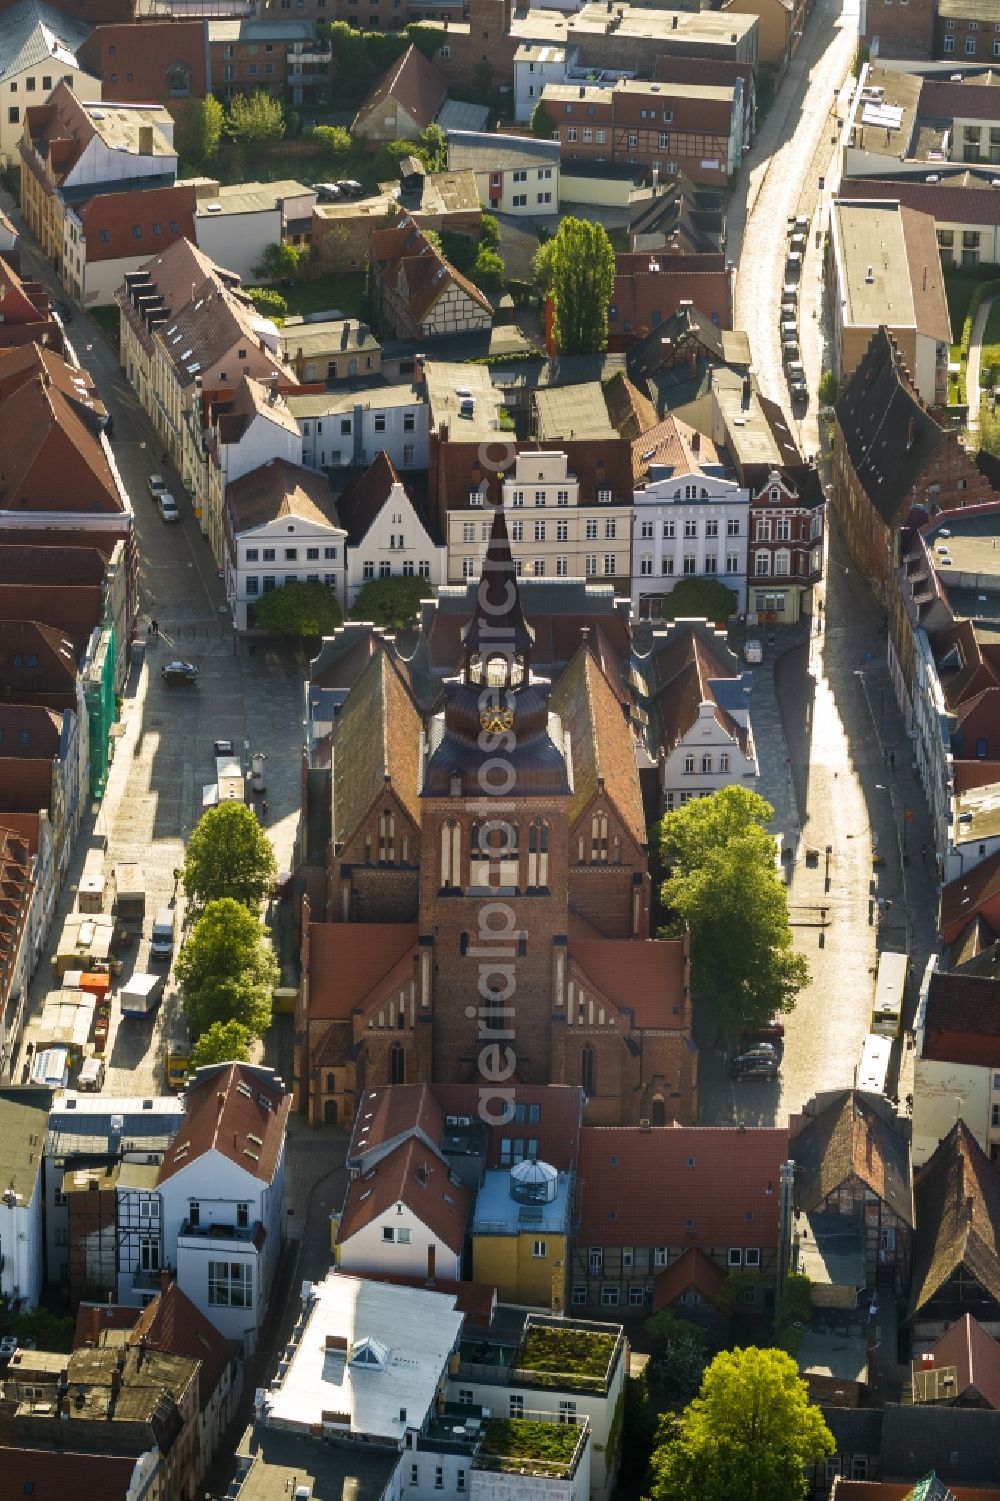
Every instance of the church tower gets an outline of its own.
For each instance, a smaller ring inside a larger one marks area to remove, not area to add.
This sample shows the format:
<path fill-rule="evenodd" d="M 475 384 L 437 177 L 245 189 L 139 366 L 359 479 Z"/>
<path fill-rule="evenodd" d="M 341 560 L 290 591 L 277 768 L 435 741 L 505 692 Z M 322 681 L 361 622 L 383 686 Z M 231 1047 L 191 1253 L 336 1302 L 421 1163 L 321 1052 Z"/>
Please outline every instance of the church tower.
<path fill-rule="evenodd" d="M 445 683 L 445 709 L 430 721 L 423 749 L 420 942 L 432 950 L 433 1079 L 442 1082 L 524 1083 L 550 1080 L 551 1021 L 565 972 L 568 917 L 568 826 L 572 781 L 569 749 L 561 722 L 549 707 L 551 684 L 531 671 L 533 633 L 524 618 L 503 509 L 498 506 L 470 620 L 463 632 L 464 660 L 460 676 Z"/>

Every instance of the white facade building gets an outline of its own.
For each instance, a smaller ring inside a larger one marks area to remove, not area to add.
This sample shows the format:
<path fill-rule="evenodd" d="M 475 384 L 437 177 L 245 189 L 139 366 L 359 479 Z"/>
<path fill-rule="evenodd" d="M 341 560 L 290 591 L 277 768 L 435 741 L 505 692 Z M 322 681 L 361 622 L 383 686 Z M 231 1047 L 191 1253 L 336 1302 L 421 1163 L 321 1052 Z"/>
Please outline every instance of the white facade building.
<path fill-rule="evenodd" d="M 25 109 L 33 105 L 44 104 L 57 83 L 66 82 L 78 95 L 99 101 L 101 95 L 101 81 L 79 65 L 75 54 L 93 28 L 83 19 L 77 19 L 38 0 L 29 0 L 6 10 L 0 18 L 0 165 L 9 166 L 17 163 Z"/>
<path fill-rule="evenodd" d="M 0 1129 L 5 1145 L 4 1182 L 0 1200 L 0 1255 L 3 1259 L 0 1274 L 0 1293 L 9 1304 L 21 1299 L 29 1309 L 37 1306 L 44 1282 L 43 1191 L 42 1159 L 51 1095 L 50 1090 L 33 1087 L 9 1086 L 0 1091 Z"/>
<path fill-rule="evenodd" d="M 522 42 L 517 48 L 514 58 L 514 119 L 519 123 L 528 123 L 540 100 L 545 84 L 565 82 L 567 74 L 567 48 L 549 43 Z M 554 5 L 550 8 L 563 8 Z"/>
<path fill-rule="evenodd" d="M 740 614 L 746 610 L 746 585 L 750 490 L 725 477 L 721 465 L 674 466 L 651 464 L 646 488 L 635 491 L 631 575 L 632 611 L 637 618 L 659 618 L 663 601 L 682 578 L 715 578 L 735 593 Z"/>
<path fill-rule="evenodd" d="M 937 973 L 937 956 L 931 956 L 924 975 L 914 1023 L 915 1036 L 912 1129 L 912 1158 L 914 1170 L 923 1165 L 952 1129 L 958 1114 L 992 1161 L 1000 1161 L 1000 1028 L 992 1016 L 992 997 L 983 991 L 984 982 L 979 976 Z M 964 986 L 968 986 L 970 1002 L 955 1019 L 955 1033 L 949 1037 L 949 1011 L 962 1002 Z M 971 1052 L 982 1054 L 973 1062 L 967 1061 Z"/>
<path fill-rule="evenodd" d="M 474 170 L 481 204 L 489 210 L 514 216 L 533 217 L 558 213 L 560 205 L 560 144 L 556 141 L 483 132 L 448 130 L 448 171 Z"/>
<path fill-rule="evenodd" d="M 349 1185 L 339 1228 L 336 1250 L 337 1265 L 345 1272 L 391 1272 L 401 1275 L 461 1281 L 466 1230 L 473 1198 L 470 1188 L 453 1177 L 444 1159 L 413 1137 L 376 1163 L 371 1165 Z"/>
<path fill-rule="evenodd" d="M 340 499 L 338 510 L 347 533 L 346 603 L 349 611 L 365 583 L 388 577 L 417 577 L 426 580 L 428 597 L 447 581 L 447 550 L 436 538 L 426 517 L 419 512 L 386 454 L 380 453 L 365 473 Z"/>
<path fill-rule="evenodd" d="M 209 185 L 203 190 L 199 184 L 195 223 L 196 244 L 217 264 L 237 274 L 245 284 L 254 285 L 261 280 L 256 269 L 268 247 L 282 242 L 290 232 L 290 224 L 308 224 L 317 198 L 315 190 L 294 180 L 269 183 L 241 183 L 228 186 Z"/>
<path fill-rule="evenodd" d="M 429 409 L 422 391 L 417 386 L 383 386 L 363 390 L 288 396 L 288 406 L 302 433 L 304 465 L 326 470 L 370 464 L 381 450 L 386 452 L 397 471 L 426 469 L 428 460 Z"/>
<path fill-rule="evenodd" d="M 743 724 L 739 723 L 735 714 L 721 711 L 713 696 L 708 696 L 698 705 L 697 716 L 667 753 L 661 757 L 659 768 L 660 782 L 666 810 L 682 806 L 693 797 L 710 795 L 726 786 L 741 785 L 754 789 L 759 772 L 747 711 Z"/>

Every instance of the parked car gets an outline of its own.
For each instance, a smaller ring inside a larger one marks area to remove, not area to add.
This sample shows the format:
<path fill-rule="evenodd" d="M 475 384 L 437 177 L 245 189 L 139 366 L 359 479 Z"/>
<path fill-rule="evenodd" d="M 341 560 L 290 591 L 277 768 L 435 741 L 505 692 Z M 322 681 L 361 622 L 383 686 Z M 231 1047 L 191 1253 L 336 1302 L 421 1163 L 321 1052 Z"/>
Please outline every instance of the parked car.
<path fill-rule="evenodd" d="M 73 311 L 71 306 L 64 300 L 57 300 L 52 303 L 53 309 L 63 324 L 68 324 L 73 322 Z"/>
<path fill-rule="evenodd" d="M 772 1016 L 756 1027 L 744 1027 L 740 1034 L 741 1038 L 771 1041 L 783 1039 L 785 1032 L 784 1024 L 780 1016 Z"/>
<path fill-rule="evenodd" d="M 147 483 L 148 490 L 151 498 L 156 502 L 161 495 L 167 492 L 167 483 L 163 476 L 157 473 L 150 476 Z"/>
<path fill-rule="evenodd" d="M 180 518 L 180 513 L 173 495 L 167 491 L 163 491 L 158 498 L 158 502 L 161 518 L 165 522 L 178 522 Z"/>
<path fill-rule="evenodd" d="M 359 198 L 363 197 L 365 191 L 363 185 L 356 180 L 339 180 L 335 185 L 341 196 L 352 198 Z"/>
<path fill-rule="evenodd" d="M 800 352 L 797 340 L 793 338 L 787 338 L 782 340 L 782 358 L 785 365 L 787 366 L 794 363 L 800 363 Z"/>
<path fill-rule="evenodd" d="M 161 676 L 166 682 L 192 684 L 196 682 L 198 677 L 198 669 L 193 663 L 178 659 L 162 665 Z"/>
<path fill-rule="evenodd" d="M 786 373 L 790 386 L 795 385 L 797 383 L 805 384 L 805 374 L 803 366 L 799 360 L 790 360 L 786 365 Z"/>
<path fill-rule="evenodd" d="M 730 1067 L 731 1077 L 736 1080 L 751 1078 L 762 1078 L 772 1081 L 778 1077 L 778 1059 L 774 1047 L 765 1041 L 752 1047 L 740 1051 L 733 1057 Z"/>
<path fill-rule="evenodd" d="M 0 1340 L 0 1358 L 8 1360 L 16 1353 L 18 1346 L 18 1340 L 16 1336 L 12 1335 L 4 1335 Z"/>
<path fill-rule="evenodd" d="M 805 382 L 801 380 L 796 380 L 791 382 L 790 389 L 790 393 L 793 403 L 808 404 L 808 388 Z"/>
<path fill-rule="evenodd" d="M 341 191 L 337 183 L 315 183 L 314 187 L 318 197 L 321 202 L 330 202 L 337 201 L 341 196 Z"/>

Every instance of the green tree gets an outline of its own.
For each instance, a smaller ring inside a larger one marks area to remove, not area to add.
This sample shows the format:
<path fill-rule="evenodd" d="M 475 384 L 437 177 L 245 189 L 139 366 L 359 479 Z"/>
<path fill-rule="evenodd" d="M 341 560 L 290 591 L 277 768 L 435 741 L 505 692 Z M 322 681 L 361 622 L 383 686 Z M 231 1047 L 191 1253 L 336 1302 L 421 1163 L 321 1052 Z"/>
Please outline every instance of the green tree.
<path fill-rule="evenodd" d="M 207 1065 L 232 1061 L 239 1062 L 249 1061 L 251 1034 L 247 1027 L 235 1020 L 213 1022 L 192 1047 L 190 1063 L 191 1070 Z"/>
<path fill-rule="evenodd" d="M 444 254 L 442 237 L 441 233 L 432 228 L 425 228 L 422 232 L 426 240 L 443 256 Z"/>
<path fill-rule="evenodd" d="M 775 865 L 775 843 L 767 828 L 775 810 L 760 795 L 735 784 L 666 814 L 660 825 L 661 856 L 668 874 L 661 891 L 664 906 L 687 924 L 690 931 L 692 976 L 697 998 L 710 1006 L 721 1033 L 734 1037 L 742 1026 L 759 1024 L 774 1012 L 789 1012 L 809 978 L 806 960 L 792 950 L 786 888 Z"/>
<path fill-rule="evenodd" d="M 252 809 L 243 804 L 226 801 L 205 811 L 189 837 L 181 878 L 187 896 L 198 908 L 221 898 L 232 898 L 256 912 L 272 884 L 276 873 L 276 862 L 271 844 Z"/>
<path fill-rule="evenodd" d="M 279 99 L 262 90 L 256 90 L 250 94 L 238 94 L 234 96 L 225 119 L 225 129 L 228 136 L 239 144 L 273 141 L 282 139 L 287 131 L 283 107 Z"/>
<path fill-rule="evenodd" d="M 714 622 L 724 622 L 737 612 L 737 596 L 717 579 L 688 577 L 680 580 L 664 601 L 663 618 L 670 620 L 684 618 L 699 618 Z"/>
<path fill-rule="evenodd" d="M 341 164 L 350 154 L 352 147 L 352 139 L 349 131 L 343 127 L 319 125 L 313 128 L 311 134 L 312 138 L 323 146 L 325 154 L 332 160 Z"/>
<path fill-rule="evenodd" d="M 176 967 L 186 1021 L 195 1042 L 216 1023 L 227 1024 L 235 1021 L 253 1035 L 260 1036 L 270 1024 L 274 991 L 280 971 L 260 920 L 232 897 L 209 902 L 180 951 Z"/>
<path fill-rule="evenodd" d="M 245 289 L 247 295 L 257 310 L 272 319 L 282 320 L 288 315 L 288 304 L 286 299 L 274 288 L 250 287 Z"/>
<path fill-rule="evenodd" d="M 219 150 L 224 123 L 224 112 L 220 101 L 212 95 L 203 100 L 191 99 L 183 102 L 176 119 L 175 144 L 184 172 L 200 169 L 215 160 Z"/>
<path fill-rule="evenodd" d="M 607 313 L 614 286 L 615 270 L 615 254 L 604 226 L 570 217 L 562 220 L 557 233 L 553 238 L 550 263 L 551 293 L 554 306 L 554 333 L 557 350 L 563 355 L 598 353 L 606 348 L 608 335 Z"/>
<path fill-rule="evenodd" d="M 802 1501 L 806 1493 L 804 1469 L 834 1451 L 834 1441 L 818 1407 L 809 1402 L 807 1388 L 794 1362 L 784 1351 L 751 1347 L 720 1352 L 706 1370 L 699 1395 L 682 1413 L 667 1441 L 653 1453 L 651 1501 Z"/>
<path fill-rule="evenodd" d="M 471 280 L 484 292 L 495 291 L 502 287 L 505 267 L 502 257 L 495 251 L 481 243 L 478 248 L 471 276 Z"/>
<path fill-rule="evenodd" d="M 684 1405 L 697 1395 L 707 1360 L 704 1332 L 698 1326 L 664 1308 L 645 1322 L 644 1327 L 652 1345 L 649 1373 L 650 1386 L 660 1401 L 671 1407 Z"/>
<path fill-rule="evenodd" d="M 499 221 L 495 215 L 483 211 L 481 215 L 479 244 L 500 253 L 500 230 Z"/>
<path fill-rule="evenodd" d="M 535 282 L 545 296 L 553 291 L 555 276 L 555 265 L 556 243 L 554 237 L 549 237 L 541 243 L 533 258 L 532 267 L 532 273 Z"/>
<path fill-rule="evenodd" d="M 272 281 L 286 281 L 299 275 L 303 261 L 308 257 L 308 246 L 296 246 L 286 242 L 266 246 L 259 261 L 254 267 L 254 274 L 263 280 Z"/>
<path fill-rule="evenodd" d="M 326 586 L 317 582 L 295 581 L 268 591 L 257 599 L 254 608 L 255 623 L 272 634 L 289 637 L 303 637 L 323 635 L 334 631 L 342 623 L 342 614 L 336 599 Z"/>
<path fill-rule="evenodd" d="M 838 392 L 838 384 L 836 376 L 832 370 L 825 370 L 822 375 L 819 383 L 818 392 L 820 404 L 827 406 L 833 406 L 836 401 Z"/>
<path fill-rule="evenodd" d="M 1000 459 L 1000 415 L 995 411 L 990 411 L 988 404 L 983 403 L 980 410 L 978 430 L 971 437 L 968 446 L 974 450 L 978 447 Z"/>
<path fill-rule="evenodd" d="M 349 613 L 352 620 L 371 622 L 391 628 L 402 629 L 415 623 L 421 600 L 433 595 L 433 589 L 428 580 L 406 577 L 392 577 L 370 581 L 364 585 Z"/>
<path fill-rule="evenodd" d="M 421 133 L 419 140 L 419 152 L 429 172 L 442 172 L 446 170 L 448 153 L 446 134 L 441 126 L 432 122 Z"/>
<path fill-rule="evenodd" d="M 555 133 L 555 123 L 540 99 L 534 109 L 530 118 L 530 128 L 533 136 L 538 139 L 552 140 Z"/>

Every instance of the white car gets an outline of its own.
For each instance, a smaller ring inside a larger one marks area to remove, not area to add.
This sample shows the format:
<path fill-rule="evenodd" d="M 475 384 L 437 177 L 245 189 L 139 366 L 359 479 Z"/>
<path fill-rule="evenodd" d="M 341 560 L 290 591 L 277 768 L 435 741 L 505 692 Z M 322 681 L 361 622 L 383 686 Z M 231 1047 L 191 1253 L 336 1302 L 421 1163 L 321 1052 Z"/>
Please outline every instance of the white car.
<path fill-rule="evenodd" d="M 8 1359 L 16 1353 L 18 1346 L 18 1340 L 16 1336 L 10 1335 L 5 1335 L 0 1340 L 0 1358 Z"/>
<path fill-rule="evenodd" d="M 176 522 L 180 520 L 180 513 L 173 495 L 167 491 L 162 491 L 158 498 L 158 504 L 162 521 L 167 522 Z"/>
<path fill-rule="evenodd" d="M 148 480 L 148 490 L 151 497 L 154 501 L 158 500 L 161 495 L 167 491 L 167 485 L 163 476 L 159 474 L 152 474 Z"/>

